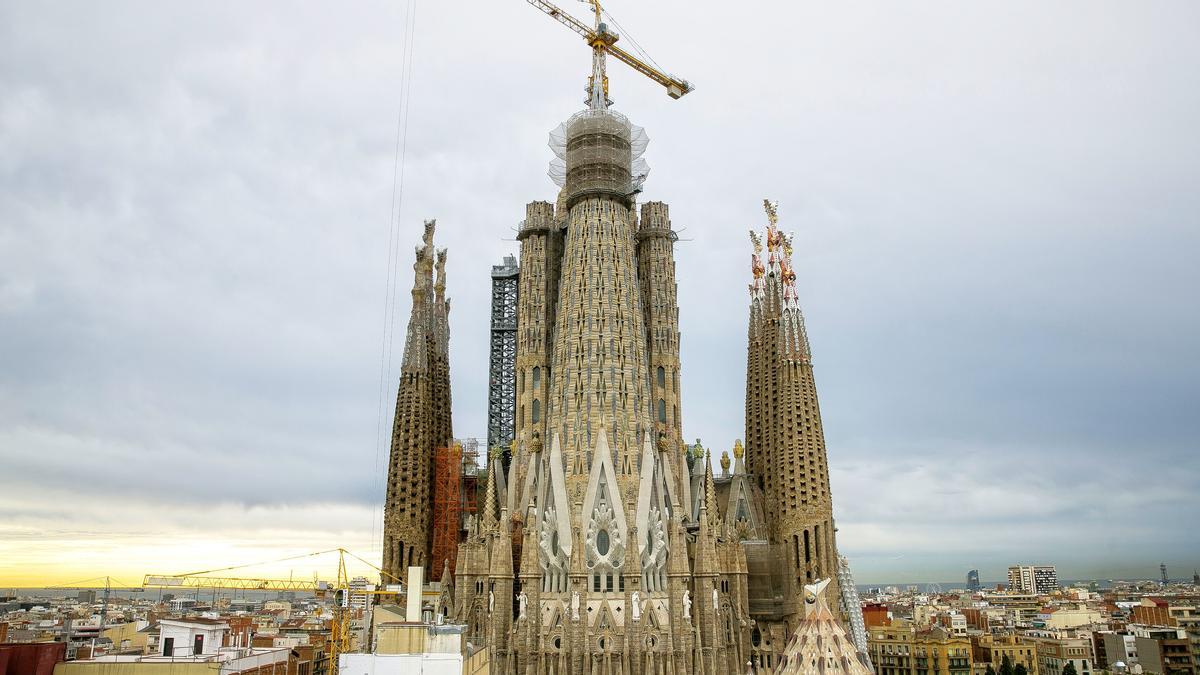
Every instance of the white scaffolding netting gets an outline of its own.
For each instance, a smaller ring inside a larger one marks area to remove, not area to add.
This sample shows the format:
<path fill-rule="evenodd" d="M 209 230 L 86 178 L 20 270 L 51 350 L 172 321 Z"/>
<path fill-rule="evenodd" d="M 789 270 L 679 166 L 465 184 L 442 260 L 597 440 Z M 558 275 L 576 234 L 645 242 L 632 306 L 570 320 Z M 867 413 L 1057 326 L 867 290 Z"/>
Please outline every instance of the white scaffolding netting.
<path fill-rule="evenodd" d="M 549 145 L 555 155 L 549 166 L 548 176 L 570 197 L 584 194 L 607 193 L 630 195 L 639 191 L 649 172 L 649 168 L 643 157 L 649 139 L 642 127 L 634 125 L 624 116 L 612 110 L 588 109 L 579 112 L 550 132 Z"/>

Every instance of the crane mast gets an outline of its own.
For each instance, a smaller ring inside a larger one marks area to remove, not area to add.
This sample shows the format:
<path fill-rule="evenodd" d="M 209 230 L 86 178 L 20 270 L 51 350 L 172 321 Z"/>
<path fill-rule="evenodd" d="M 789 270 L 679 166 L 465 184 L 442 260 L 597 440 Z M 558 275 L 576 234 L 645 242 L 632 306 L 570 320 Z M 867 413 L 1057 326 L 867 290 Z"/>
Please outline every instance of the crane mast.
<path fill-rule="evenodd" d="M 586 0 L 592 7 L 595 20 L 595 27 L 590 27 L 546 0 L 526 0 L 531 4 L 580 35 L 593 50 L 593 69 L 588 86 L 588 103 L 591 108 L 606 108 L 608 104 L 608 82 L 606 72 L 606 56 L 610 55 L 664 87 L 672 98 L 677 99 L 694 90 L 694 86 L 687 81 L 665 73 L 615 45 L 619 38 L 618 34 L 611 32 L 602 20 L 602 9 L 599 0 Z"/>

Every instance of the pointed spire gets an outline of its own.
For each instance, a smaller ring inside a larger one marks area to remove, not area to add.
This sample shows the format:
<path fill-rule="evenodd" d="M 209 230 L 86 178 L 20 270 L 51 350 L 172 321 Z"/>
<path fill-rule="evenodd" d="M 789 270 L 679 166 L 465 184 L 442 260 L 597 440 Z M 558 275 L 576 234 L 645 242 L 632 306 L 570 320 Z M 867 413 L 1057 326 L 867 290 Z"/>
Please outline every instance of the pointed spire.
<path fill-rule="evenodd" d="M 484 505 L 484 512 L 482 520 L 484 530 L 489 531 L 494 531 L 497 526 L 496 513 L 498 509 L 495 480 L 495 466 L 494 462 L 489 462 L 485 492 Z M 497 448 L 492 448 L 489 454 L 494 457 L 496 453 Z"/>
<path fill-rule="evenodd" d="M 501 509 L 499 522 L 497 527 L 498 535 L 493 539 L 490 562 L 490 576 L 513 578 L 513 569 L 511 533 L 509 524 L 508 511 L 506 507 Z"/>
<path fill-rule="evenodd" d="M 704 505 L 702 505 L 702 512 L 706 509 L 710 527 L 716 527 L 718 519 L 717 499 L 711 461 L 711 452 L 706 451 L 704 459 L 705 472 L 704 479 Z"/>
<path fill-rule="evenodd" d="M 431 307 L 430 288 L 432 281 L 433 266 L 432 253 L 432 238 L 434 230 L 434 221 L 426 221 L 422 246 L 415 248 L 414 281 L 411 292 L 412 302 L 410 316 L 406 334 L 402 370 L 410 372 L 426 370 L 428 363 L 427 342 L 431 327 L 429 312 Z"/>
<path fill-rule="evenodd" d="M 809 363 L 811 357 L 806 329 L 795 283 L 796 279 L 792 258 L 794 234 L 784 234 L 778 227 L 777 203 L 764 199 L 763 203 L 768 217 L 766 239 L 768 262 L 765 273 L 760 273 L 757 255 L 752 255 L 752 267 L 755 281 L 750 285 L 752 295 L 750 330 L 752 338 L 762 320 L 759 316 L 765 311 L 769 318 L 777 318 L 782 345 L 782 352 L 785 358 Z M 758 241 L 755 235 L 752 239 L 757 251 Z"/>
<path fill-rule="evenodd" d="M 434 286 L 436 294 L 436 299 L 440 302 L 444 301 L 445 297 L 446 279 L 446 271 L 445 266 L 449 250 L 444 248 L 436 251 L 435 276 L 435 282 Z"/>

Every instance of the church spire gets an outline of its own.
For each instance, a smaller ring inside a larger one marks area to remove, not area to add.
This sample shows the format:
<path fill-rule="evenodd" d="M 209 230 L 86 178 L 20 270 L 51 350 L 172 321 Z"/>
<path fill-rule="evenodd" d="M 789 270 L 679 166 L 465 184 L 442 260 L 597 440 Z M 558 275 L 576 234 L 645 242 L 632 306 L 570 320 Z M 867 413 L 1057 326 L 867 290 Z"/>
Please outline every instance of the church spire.
<path fill-rule="evenodd" d="M 430 560 L 433 537 L 432 520 L 434 457 L 437 448 L 445 446 L 453 438 L 450 408 L 447 307 L 444 292 L 446 250 L 436 251 L 433 241 L 437 221 L 427 220 L 424 225 L 421 245 L 415 251 L 412 305 L 405 340 L 393 425 L 384 516 L 383 569 L 385 578 L 403 578 L 406 566 L 438 564 L 442 562 Z"/>

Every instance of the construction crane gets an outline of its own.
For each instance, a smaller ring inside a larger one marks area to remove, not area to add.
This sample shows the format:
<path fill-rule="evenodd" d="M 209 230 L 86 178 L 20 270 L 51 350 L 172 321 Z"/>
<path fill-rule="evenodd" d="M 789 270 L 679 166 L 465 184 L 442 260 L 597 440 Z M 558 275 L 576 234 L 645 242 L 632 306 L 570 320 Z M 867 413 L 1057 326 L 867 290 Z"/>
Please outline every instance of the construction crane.
<path fill-rule="evenodd" d="M 588 105 L 594 109 L 603 109 L 608 107 L 608 82 L 605 66 L 605 56 L 609 54 L 666 88 L 668 94 L 675 100 L 694 90 L 694 86 L 685 80 L 667 74 L 616 46 L 619 35 L 609 30 L 606 24 L 602 22 L 602 8 L 599 0 L 580 0 L 592 5 L 596 26 L 590 27 L 546 0 L 526 0 L 531 4 L 580 35 L 593 50 L 593 72 L 588 85 Z M 595 87 L 598 81 L 602 87 Z"/>
<path fill-rule="evenodd" d="M 312 592 L 319 597 L 324 597 L 330 590 L 334 591 L 335 600 L 331 625 L 330 660 L 336 670 L 339 655 L 350 650 L 349 594 L 350 590 L 345 558 L 348 555 L 376 570 L 384 577 L 391 576 L 375 565 L 344 549 L 338 548 L 283 559 L 275 562 L 320 556 L 336 552 L 338 556 L 337 577 L 333 583 L 316 579 L 310 580 L 289 580 L 219 576 L 208 576 L 215 572 L 222 572 L 264 564 L 256 563 L 182 574 L 148 574 L 143 577 L 143 588 L 263 590 Z M 396 595 L 403 592 L 399 579 L 392 579 L 396 583 L 385 585 L 384 590 L 374 591 L 356 590 L 355 593 L 374 595 Z"/>
<path fill-rule="evenodd" d="M 112 590 L 114 590 L 113 583 L 114 579 L 108 576 L 104 576 L 80 581 L 67 584 L 49 587 L 50 590 L 62 590 L 91 589 L 92 582 L 104 580 L 103 591 L 101 597 L 101 608 L 99 614 L 99 630 L 102 633 L 106 626 L 108 610 Z M 140 592 L 144 589 L 134 587 L 132 588 L 125 588 L 130 592 Z"/>

